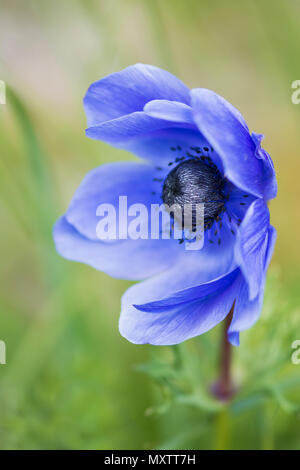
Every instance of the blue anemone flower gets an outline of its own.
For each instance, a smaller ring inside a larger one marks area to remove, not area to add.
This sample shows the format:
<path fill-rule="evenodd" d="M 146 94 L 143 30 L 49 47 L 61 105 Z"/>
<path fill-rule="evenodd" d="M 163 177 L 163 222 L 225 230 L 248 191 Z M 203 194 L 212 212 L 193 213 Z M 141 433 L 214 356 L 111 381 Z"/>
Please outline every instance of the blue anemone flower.
<path fill-rule="evenodd" d="M 234 304 L 234 313 L 228 333 L 229 341 L 235 345 L 239 344 L 239 332 L 249 327 L 257 320 L 262 306 L 266 273 L 273 251 L 276 235 L 275 229 L 271 226 L 267 201 L 276 196 L 277 186 L 273 163 L 268 153 L 261 147 L 262 135 L 250 132 L 242 115 L 226 100 L 212 91 L 200 88 L 189 90 L 178 78 L 163 70 L 149 65 L 137 64 L 99 80 L 90 86 L 84 99 L 84 105 L 88 121 L 87 136 L 131 152 L 144 159 L 142 163 L 124 162 L 107 164 L 93 170 L 86 176 L 76 192 L 67 211 L 57 222 L 54 228 L 54 235 L 57 251 L 67 259 L 86 263 L 115 277 L 142 281 L 129 288 L 123 297 L 119 328 L 122 335 L 132 342 L 165 345 L 175 344 L 206 332 L 224 319 Z M 142 203 L 148 207 L 153 203 L 204 203 L 204 247 L 198 251 L 186 251 L 183 244 L 173 239 L 119 239 L 114 241 L 100 240 L 95 233 L 98 220 L 96 210 L 100 203 L 110 203 L 116 208 L 121 195 L 128 196 L 128 204 Z"/>

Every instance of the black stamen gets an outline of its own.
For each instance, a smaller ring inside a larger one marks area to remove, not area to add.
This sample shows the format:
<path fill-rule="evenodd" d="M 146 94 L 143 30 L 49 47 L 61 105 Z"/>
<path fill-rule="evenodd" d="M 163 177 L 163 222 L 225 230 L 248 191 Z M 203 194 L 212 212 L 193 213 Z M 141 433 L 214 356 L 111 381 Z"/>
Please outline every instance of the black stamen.
<path fill-rule="evenodd" d="M 174 204 L 178 204 L 184 212 L 186 204 L 192 205 L 192 211 L 193 223 L 195 219 L 196 204 L 204 204 L 204 225 L 211 228 L 215 220 L 220 221 L 221 219 L 219 215 L 222 211 L 224 207 L 224 193 L 223 195 L 224 180 L 219 172 L 201 161 L 197 160 L 187 160 L 176 166 L 168 175 L 164 182 L 162 196 L 163 202 L 170 207 Z"/>

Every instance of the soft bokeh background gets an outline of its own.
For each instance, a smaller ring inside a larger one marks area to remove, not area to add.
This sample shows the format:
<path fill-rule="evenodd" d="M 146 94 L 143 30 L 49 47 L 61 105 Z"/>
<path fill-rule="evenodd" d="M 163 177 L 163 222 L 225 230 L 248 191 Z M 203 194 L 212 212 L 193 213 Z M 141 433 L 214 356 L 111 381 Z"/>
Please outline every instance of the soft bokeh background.
<path fill-rule="evenodd" d="M 291 363 L 291 342 L 300 338 L 299 171 L 300 107 L 291 103 L 291 82 L 300 78 L 299 44 L 300 40 L 300 2 L 296 0 L 200 0 L 26 0 L 0 1 L 0 79 L 7 83 L 7 105 L 0 105 L 0 210 L 1 214 L 0 301 L 0 338 L 7 344 L 7 365 L 0 365 L 0 448 L 34 449 L 89 448 L 109 449 L 198 448 L 228 448 L 239 449 L 300 448 L 300 367 Z M 82 98 L 89 84 L 105 75 L 136 62 L 148 63 L 163 67 L 176 74 L 190 87 L 208 87 L 221 94 L 241 110 L 252 130 L 266 134 L 264 145 L 275 162 L 279 183 L 279 197 L 270 204 L 273 225 L 278 229 L 278 240 L 270 271 L 264 310 L 260 322 L 241 336 L 242 345 L 234 351 L 234 373 L 239 392 L 234 402 L 226 409 L 215 403 L 206 392 L 217 373 L 220 328 L 173 349 L 131 345 L 120 336 L 117 327 L 121 294 L 130 283 L 115 280 L 86 266 L 65 261 L 55 253 L 51 237 L 52 224 L 64 210 L 86 172 L 104 162 L 131 159 L 135 157 L 86 138 Z"/>

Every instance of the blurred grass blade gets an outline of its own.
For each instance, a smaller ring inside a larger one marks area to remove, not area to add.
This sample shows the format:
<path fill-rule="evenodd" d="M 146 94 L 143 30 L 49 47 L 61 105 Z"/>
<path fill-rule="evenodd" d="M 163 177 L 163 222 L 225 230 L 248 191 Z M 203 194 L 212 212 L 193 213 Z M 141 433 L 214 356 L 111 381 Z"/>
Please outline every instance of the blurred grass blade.
<path fill-rule="evenodd" d="M 55 254 L 53 246 L 52 233 L 52 228 L 55 218 L 55 201 L 53 187 L 54 187 L 48 165 L 47 158 L 41 146 L 30 116 L 25 104 L 15 91 L 8 87 L 7 90 L 7 101 L 11 108 L 22 133 L 24 142 L 24 155 L 27 159 L 32 181 L 33 199 L 34 211 L 32 224 L 37 226 L 40 236 L 37 242 L 37 249 L 41 249 L 41 259 L 43 260 L 47 283 L 49 280 L 51 285 L 56 285 L 59 281 L 59 272 L 63 263 L 57 263 L 58 258 Z"/>
<path fill-rule="evenodd" d="M 11 106 L 22 133 L 24 141 L 25 154 L 27 158 L 36 190 L 39 191 L 39 197 L 43 200 L 48 200 L 48 210 L 49 208 L 49 203 L 53 202 L 53 193 L 51 189 L 49 170 L 45 154 L 41 147 L 32 122 L 25 105 L 19 96 L 9 87 L 7 87 L 7 101 Z"/>

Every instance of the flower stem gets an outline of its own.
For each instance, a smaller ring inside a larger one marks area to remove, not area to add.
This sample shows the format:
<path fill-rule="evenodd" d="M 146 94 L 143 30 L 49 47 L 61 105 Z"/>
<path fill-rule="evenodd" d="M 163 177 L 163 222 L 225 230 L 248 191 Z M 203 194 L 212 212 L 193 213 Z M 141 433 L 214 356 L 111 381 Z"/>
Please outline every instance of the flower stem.
<path fill-rule="evenodd" d="M 221 344 L 220 359 L 220 374 L 219 378 L 217 382 L 213 388 L 213 393 L 219 400 L 223 401 L 227 401 L 233 396 L 234 392 L 234 387 L 232 382 L 231 373 L 231 369 L 232 347 L 228 340 L 228 334 L 227 336 L 228 329 L 232 320 L 234 308 L 235 303 L 234 302 L 229 312 L 224 321 L 224 326 L 222 340 Z"/>
<path fill-rule="evenodd" d="M 230 448 L 231 434 L 231 426 L 230 428 L 231 421 L 228 407 L 223 408 L 216 416 L 216 424 L 215 439 L 216 437 L 215 446 L 215 450 L 227 450 Z"/>

